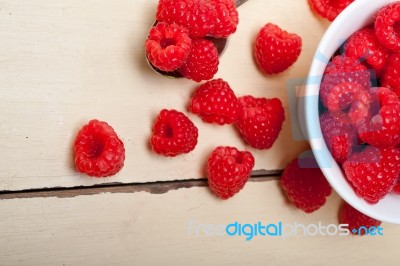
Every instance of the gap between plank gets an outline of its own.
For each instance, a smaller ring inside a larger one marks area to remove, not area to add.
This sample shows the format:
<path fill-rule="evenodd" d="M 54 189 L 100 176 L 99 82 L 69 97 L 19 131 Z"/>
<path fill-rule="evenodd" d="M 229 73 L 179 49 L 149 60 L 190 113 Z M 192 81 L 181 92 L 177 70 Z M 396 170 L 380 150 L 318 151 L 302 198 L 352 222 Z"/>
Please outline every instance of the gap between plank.
<path fill-rule="evenodd" d="M 116 183 L 100 184 L 86 187 L 84 186 L 67 188 L 67 187 L 42 188 L 36 189 L 30 189 L 18 191 L 0 191 L 0 200 L 7 199 L 29 198 L 52 197 L 61 197 L 59 198 L 73 197 L 83 195 L 93 195 L 103 193 L 124 193 L 147 192 L 153 194 L 163 194 L 173 190 L 184 188 L 199 187 L 207 187 L 207 182 L 206 178 L 202 178 L 198 179 L 177 180 L 167 181 L 160 181 L 144 183 Z M 282 172 L 282 170 L 258 170 L 253 172 L 249 182 L 262 182 L 279 179 Z"/>

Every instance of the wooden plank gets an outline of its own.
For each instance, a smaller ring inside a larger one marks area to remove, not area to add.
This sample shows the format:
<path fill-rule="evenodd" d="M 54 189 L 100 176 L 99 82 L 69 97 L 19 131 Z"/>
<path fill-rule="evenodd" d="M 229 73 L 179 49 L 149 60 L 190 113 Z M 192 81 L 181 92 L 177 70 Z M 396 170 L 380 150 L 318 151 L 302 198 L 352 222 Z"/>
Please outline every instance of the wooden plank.
<path fill-rule="evenodd" d="M 256 170 L 272 170 L 281 169 L 300 152 L 308 148 L 306 142 L 296 139 L 291 130 L 291 113 L 296 115 L 296 109 L 289 109 L 285 83 L 291 78 L 305 78 L 317 44 L 328 24 L 316 18 L 310 10 L 307 1 L 282 0 L 277 3 L 260 0 L 251 0 L 239 8 L 240 22 L 237 32 L 230 38 L 228 47 L 221 59 L 219 72 L 215 77 L 227 80 L 238 95 L 250 94 L 266 97 L 279 97 L 285 105 L 287 118 L 283 130 L 273 148 L 267 151 L 257 151 L 246 146 L 240 139 L 232 126 L 221 127 L 202 123 L 198 117 L 189 114 L 199 129 L 199 144 L 193 153 L 173 159 L 159 157 L 149 151 L 148 142 L 154 118 L 162 108 L 173 108 L 184 111 L 196 83 L 188 80 L 164 78 L 152 72 L 145 62 L 143 46 L 149 28 L 153 22 L 157 0 L 117 0 L 113 1 L 77 0 L 33 0 L 28 3 L 24 0 L 0 1 L 0 191 L 58 187 L 89 186 L 104 183 L 129 183 L 202 178 L 205 158 L 216 145 L 228 145 L 252 151 L 256 158 Z M 80 127 L 92 118 L 108 121 L 114 127 L 125 143 L 127 154 L 126 164 L 120 175 L 105 179 L 87 178 L 76 173 L 73 166 L 72 149 L 73 140 Z M 252 57 L 252 45 L 257 32 L 266 22 L 276 23 L 286 30 L 300 34 L 303 38 L 303 51 L 296 65 L 286 72 L 276 76 L 266 77 L 257 70 Z"/>
<path fill-rule="evenodd" d="M 288 237 L 258 236 L 247 242 L 243 236 L 206 236 L 203 230 L 206 225 L 228 224 L 237 221 L 241 223 L 277 223 L 281 221 L 286 224 L 301 223 L 305 225 L 322 223 L 322 225 L 337 224 L 337 212 L 340 200 L 336 193 L 329 197 L 327 205 L 313 214 L 305 214 L 288 205 L 279 189 L 277 181 L 247 183 L 243 191 L 230 200 L 222 201 L 210 194 L 208 188 L 202 187 L 184 188 L 157 195 L 145 192 L 129 193 L 104 193 L 93 195 L 84 195 L 67 198 L 55 197 L 0 200 L 0 265 L 207 265 L 396 265 L 398 261 L 398 250 L 400 227 L 386 223 L 382 224 L 384 236 L 305 236 L 301 235 Z"/>

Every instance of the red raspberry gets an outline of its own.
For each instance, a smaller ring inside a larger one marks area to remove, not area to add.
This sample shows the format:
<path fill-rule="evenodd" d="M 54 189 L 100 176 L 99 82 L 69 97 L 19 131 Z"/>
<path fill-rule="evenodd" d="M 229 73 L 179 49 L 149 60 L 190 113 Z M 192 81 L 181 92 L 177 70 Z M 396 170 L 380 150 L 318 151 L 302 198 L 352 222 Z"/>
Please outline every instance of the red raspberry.
<path fill-rule="evenodd" d="M 236 121 L 238 116 L 238 106 L 239 106 L 237 98 L 227 82 L 226 82 L 221 79 L 215 79 L 207 82 L 199 86 L 191 98 L 189 105 L 189 109 L 192 113 L 197 114 L 206 122 L 211 123 L 216 123 L 221 125 L 226 124 L 230 124 Z"/>
<path fill-rule="evenodd" d="M 322 17 L 326 18 L 330 21 L 333 21 L 347 6 L 351 4 L 354 0 L 310 0 L 310 2 L 309 2 L 311 6 L 316 12 L 318 14 Z"/>
<path fill-rule="evenodd" d="M 359 127 L 358 132 L 360 139 L 364 142 L 377 147 L 394 147 L 400 144 L 400 100 L 394 92 L 389 89 L 382 87 L 378 88 L 371 88 L 370 93 L 373 100 L 373 104 L 371 114 Z"/>
<path fill-rule="evenodd" d="M 104 122 L 96 120 L 91 120 L 88 124 L 84 125 L 79 132 L 75 140 L 74 147 L 75 163 L 77 170 L 90 176 L 99 177 L 105 177 L 114 175 L 120 171 L 124 165 L 125 155 L 125 151 L 123 142 L 119 138 L 111 126 Z"/>
<path fill-rule="evenodd" d="M 349 82 L 354 82 L 358 83 L 367 90 L 370 88 L 370 74 L 364 65 L 363 65 L 356 59 L 344 56 L 335 56 L 328 64 L 324 72 L 320 88 L 320 95 L 322 103 L 327 107 L 327 97 L 332 88 L 336 85 L 340 83 Z"/>
<path fill-rule="evenodd" d="M 234 33 L 236 30 L 239 20 L 238 12 L 236 8 L 234 0 L 209 0 L 214 4 L 217 15 L 216 20 L 215 26 L 211 32 L 211 35 L 218 38 L 225 38 Z"/>
<path fill-rule="evenodd" d="M 344 202 L 339 211 L 339 223 L 342 224 L 348 224 L 348 228 L 351 233 L 355 235 L 365 235 L 366 231 L 365 229 L 359 230 L 362 227 L 368 228 L 368 229 L 372 227 L 377 227 L 381 225 L 381 221 L 376 220 L 360 212 L 345 202 Z"/>
<path fill-rule="evenodd" d="M 400 20 L 400 2 L 396 1 L 384 7 L 379 10 L 376 16 L 375 23 L 375 33 L 377 38 L 381 43 L 382 45 L 391 50 L 396 51 L 400 51 L 400 27 L 398 27 Z"/>
<path fill-rule="evenodd" d="M 233 147 L 217 147 L 208 158 L 206 172 L 207 170 L 208 182 L 209 186 L 215 195 L 222 199 L 228 199 L 240 191 L 245 185 L 249 178 L 254 165 L 254 158 L 250 152 L 244 151 L 240 151 Z"/>
<path fill-rule="evenodd" d="M 327 112 L 320 116 L 320 124 L 322 133 L 328 147 L 334 159 L 339 163 L 343 163 L 350 155 L 352 151 L 353 147 L 356 143 L 357 138 L 357 132 L 355 128 L 352 124 L 347 123 L 343 123 L 333 117 L 331 113 Z"/>
<path fill-rule="evenodd" d="M 153 133 L 150 140 L 153 151 L 164 156 L 174 157 L 178 155 L 188 153 L 194 149 L 197 143 L 198 135 L 198 129 L 187 116 L 180 112 L 175 110 L 170 110 L 162 109 L 160 112 L 153 126 Z"/>
<path fill-rule="evenodd" d="M 257 36 L 254 49 L 255 58 L 258 65 L 265 73 L 270 74 L 280 73 L 288 68 L 296 62 L 300 54 L 302 46 L 302 38 L 296 34 L 288 32 L 271 23 L 268 23 L 261 28 Z"/>
<path fill-rule="evenodd" d="M 400 53 L 393 53 L 389 58 L 386 65 L 386 68 L 382 77 L 381 81 L 383 86 L 391 88 L 400 98 L 400 74 L 399 76 L 400 70 Z"/>
<path fill-rule="evenodd" d="M 367 68 L 371 68 L 375 70 L 376 75 L 379 77 L 382 73 L 387 61 L 389 55 L 389 51 L 381 45 L 376 37 L 374 29 L 370 27 L 368 27 L 360 30 L 351 35 L 344 45 L 345 56 L 356 59 L 359 59 Z"/>
<path fill-rule="evenodd" d="M 199 82 L 203 80 L 208 80 L 214 77 L 218 70 L 219 60 L 218 53 L 217 49 L 212 41 L 204 39 L 195 39 L 192 43 L 192 48 L 188 57 L 185 63 L 181 66 L 180 70 L 181 74 L 185 77 L 193 80 Z"/>
<path fill-rule="evenodd" d="M 352 154 L 347 161 L 342 164 L 347 178 L 352 184 L 357 195 L 365 199 L 368 203 L 375 204 L 382 198 L 392 190 L 396 183 L 400 172 L 400 151 L 396 148 L 389 148 L 379 149 L 372 146 L 368 146 L 361 152 Z"/>
<path fill-rule="evenodd" d="M 369 110 L 371 98 L 367 90 L 364 89 L 359 83 L 349 82 L 343 82 L 345 83 L 340 83 L 332 87 L 326 97 L 326 106 L 331 113 L 337 118 L 342 120 L 344 122 L 353 123 L 357 123 L 363 119 L 369 114 Z"/>
<path fill-rule="evenodd" d="M 282 174 L 280 182 L 282 188 L 290 202 L 291 202 L 298 208 L 307 213 L 314 212 L 324 205 L 327 197 L 332 193 L 332 189 L 319 168 L 307 168 L 300 165 L 299 159 L 295 159 L 287 165 Z M 316 163 L 314 158 L 312 163 L 315 167 Z"/>
<path fill-rule="evenodd" d="M 276 140 L 282 128 L 282 125 L 285 119 L 284 110 L 281 101 L 277 98 L 268 99 L 264 98 L 255 98 L 252 96 L 244 96 L 239 98 L 239 117 L 236 126 L 242 138 L 251 146 L 258 149 L 269 149 Z"/>
<path fill-rule="evenodd" d="M 214 6 L 207 0 L 159 0 L 156 15 L 156 19 L 159 21 L 181 25 L 189 29 L 190 36 L 194 38 L 204 37 L 210 34 L 212 31 L 216 22 L 217 13 Z"/>
<path fill-rule="evenodd" d="M 192 42 L 188 34 L 187 29 L 173 24 L 169 25 L 165 23 L 159 23 L 151 28 L 145 44 L 146 55 L 151 64 L 158 69 L 169 72 L 177 69 L 184 63 L 188 56 L 190 51 Z"/>

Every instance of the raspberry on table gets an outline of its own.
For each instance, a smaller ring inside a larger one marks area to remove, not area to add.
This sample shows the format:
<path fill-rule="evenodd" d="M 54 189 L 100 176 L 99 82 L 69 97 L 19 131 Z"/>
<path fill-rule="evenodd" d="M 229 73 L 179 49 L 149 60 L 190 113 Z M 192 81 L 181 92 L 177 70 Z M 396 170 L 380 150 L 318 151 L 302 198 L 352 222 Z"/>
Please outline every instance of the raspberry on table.
<path fill-rule="evenodd" d="M 219 57 L 217 49 L 213 42 L 209 40 L 205 39 L 195 39 L 192 43 L 192 47 L 186 61 L 182 65 L 179 70 L 182 75 L 187 78 L 198 82 L 206 80 L 212 79 L 218 70 L 219 61 Z"/>
<path fill-rule="evenodd" d="M 297 158 L 287 165 L 282 174 L 280 182 L 282 188 L 288 199 L 298 208 L 307 213 L 313 212 L 321 208 L 326 202 L 326 198 L 333 192 L 331 187 L 325 178 L 320 168 L 307 168 L 300 166 L 299 158 Z M 312 165 L 317 165 L 315 161 Z"/>
<path fill-rule="evenodd" d="M 197 143 L 198 135 L 198 129 L 186 115 L 179 111 L 163 109 L 160 112 L 153 126 L 153 132 L 150 140 L 151 146 L 153 151 L 161 155 L 172 157 L 182 154 L 188 153 L 194 149 Z"/>
<path fill-rule="evenodd" d="M 279 26 L 271 23 L 266 23 L 260 30 L 256 38 L 254 49 L 255 60 L 261 70 L 268 74 L 274 74 L 282 72 L 294 64 L 297 60 L 301 52 L 302 44 L 302 40 L 299 35 L 282 30 Z"/>
<path fill-rule="evenodd" d="M 377 77 L 380 77 L 386 64 L 388 58 L 390 54 L 389 50 L 388 50 L 381 45 L 376 36 L 373 27 L 367 27 L 355 32 L 349 37 L 344 46 L 344 50 L 345 56 L 352 58 L 357 59 L 361 62 L 368 68 L 372 68 L 375 72 Z"/>
<path fill-rule="evenodd" d="M 348 224 L 348 228 L 350 232 L 351 233 L 355 235 L 365 235 L 366 231 L 361 228 L 364 227 L 368 229 L 372 227 L 377 227 L 381 225 L 381 221 L 372 218 L 360 212 L 344 201 L 341 207 L 340 206 L 339 215 L 339 223 L 342 224 Z"/>
<path fill-rule="evenodd" d="M 157 21 L 177 24 L 186 27 L 189 31 L 189 35 L 194 38 L 204 37 L 210 35 L 216 23 L 217 17 L 217 12 L 212 4 L 209 0 L 159 0 L 156 13 L 156 17 Z"/>
<path fill-rule="evenodd" d="M 158 23 L 150 29 L 148 37 L 145 43 L 145 47 L 146 55 L 149 61 L 154 67 L 163 71 L 170 72 L 179 68 L 186 60 L 191 49 L 192 41 L 188 34 L 188 32 L 186 28 L 174 24 Z"/>
<path fill-rule="evenodd" d="M 237 9 L 233 0 L 210 0 L 211 4 L 212 2 L 215 7 L 216 13 L 216 22 L 214 27 L 210 35 L 219 38 L 225 38 L 232 34 L 236 32 L 237 26 L 239 22 L 239 15 Z"/>
<path fill-rule="evenodd" d="M 332 58 L 332 60 L 328 63 L 323 76 L 320 87 L 320 98 L 324 106 L 327 107 L 328 103 L 327 98 L 332 88 L 340 83 L 349 82 L 354 82 L 360 84 L 365 90 L 369 89 L 371 85 L 370 78 L 370 74 L 365 66 L 361 64 L 358 60 L 345 56 L 338 55 Z"/>
<path fill-rule="evenodd" d="M 348 160 L 343 163 L 343 168 L 347 179 L 350 181 L 354 188 L 357 195 L 369 203 L 373 205 L 390 192 L 391 192 L 396 183 L 400 173 L 400 150 L 397 148 L 384 148 L 380 149 L 372 146 L 367 146 L 364 150 L 359 153 L 353 153 Z"/>
<path fill-rule="evenodd" d="M 278 137 L 285 119 L 284 109 L 281 101 L 277 98 L 273 98 L 269 99 L 265 98 L 258 98 L 248 95 L 237 98 L 239 101 L 239 116 L 236 125 L 237 129 L 244 141 L 254 148 L 261 149 L 270 149 Z"/>
<path fill-rule="evenodd" d="M 400 100 L 394 92 L 387 88 L 381 87 L 376 88 L 371 88 L 370 93 L 373 101 L 371 110 L 371 115 L 367 118 L 359 125 L 358 132 L 359 137 L 362 141 L 374 146 L 383 148 L 386 147 L 394 147 L 400 144 Z"/>
<path fill-rule="evenodd" d="M 125 150 L 123 142 L 119 138 L 111 126 L 105 122 L 94 119 L 89 121 L 88 124 L 84 125 L 78 133 L 74 143 L 74 151 L 75 163 L 77 170 L 90 176 L 99 177 L 105 177 L 114 175 L 120 171 L 124 166 L 125 154 Z"/>
<path fill-rule="evenodd" d="M 393 53 L 388 59 L 387 61 L 385 70 L 381 80 L 382 84 L 382 86 L 388 87 L 391 89 L 400 97 L 400 74 L 399 76 L 400 70 L 400 53 Z"/>
<path fill-rule="evenodd" d="M 371 98 L 367 90 L 364 89 L 359 83 L 351 82 L 344 82 L 333 86 L 326 96 L 326 107 L 336 118 L 346 122 L 355 124 L 365 118 L 369 114 L 369 110 Z"/>
<path fill-rule="evenodd" d="M 240 151 L 233 147 L 225 147 L 219 146 L 213 150 L 208 159 L 206 169 L 209 187 L 215 195 L 222 199 L 228 199 L 236 194 L 244 187 L 250 176 L 254 165 L 254 157 L 249 151 Z"/>
<path fill-rule="evenodd" d="M 354 0 L 309 0 L 309 2 L 313 10 L 319 15 L 329 20 L 329 21 L 333 21 L 347 6 L 351 4 Z"/>
<path fill-rule="evenodd" d="M 208 81 L 197 88 L 190 100 L 189 109 L 192 113 L 197 114 L 206 122 L 220 124 L 220 125 L 227 124 L 231 124 L 237 120 L 238 114 L 238 108 L 239 106 L 237 97 L 227 82 L 221 79 L 217 79 Z"/>
<path fill-rule="evenodd" d="M 334 117 L 331 113 L 327 112 L 320 116 L 320 124 L 322 133 L 328 148 L 336 162 L 343 163 L 351 155 L 353 148 L 356 143 L 357 139 L 357 131 L 354 125 L 349 123 L 343 123 L 336 119 Z"/>
<path fill-rule="evenodd" d="M 400 51 L 400 26 L 399 28 L 400 20 L 400 2 L 396 1 L 381 8 L 376 15 L 374 29 L 375 27 L 375 33 L 377 38 L 383 46 L 393 51 Z"/>

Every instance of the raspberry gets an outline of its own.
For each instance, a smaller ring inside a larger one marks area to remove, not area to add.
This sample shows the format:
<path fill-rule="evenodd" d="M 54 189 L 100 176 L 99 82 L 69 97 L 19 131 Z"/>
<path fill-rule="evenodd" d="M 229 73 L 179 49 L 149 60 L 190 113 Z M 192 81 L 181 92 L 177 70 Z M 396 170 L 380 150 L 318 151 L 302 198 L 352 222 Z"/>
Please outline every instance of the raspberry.
<path fill-rule="evenodd" d="M 216 196 L 222 199 L 228 199 L 240 191 L 245 185 L 249 178 L 254 165 L 254 158 L 250 152 L 244 151 L 240 151 L 233 147 L 222 147 L 220 146 L 215 149 L 208 158 L 206 172 L 207 170 L 208 183 L 210 188 Z"/>
<path fill-rule="evenodd" d="M 264 98 L 255 98 L 252 96 L 244 96 L 239 98 L 239 117 L 236 126 L 242 138 L 251 146 L 258 149 L 270 149 L 277 138 L 282 128 L 282 125 L 285 119 L 284 110 L 281 101 L 277 98 L 268 99 Z"/>
<path fill-rule="evenodd" d="M 211 123 L 216 123 L 221 125 L 226 124 L 230 124 L 236 121 L 238 116 L 238 101 L 233 91 L 230 87 L 229 84 L 221 79 L 216 79 L 207 82 L 199 86 L 191 98 L 189 105 L 189 109 L 192 113 L 197 114 L 206 122 Z"/>
<path fill-rule="evenodd" d="M 359 127 L 358 132 L 360 139 L 364 142 L 377 147 L 394 147 L 400 144 L 400 100 L 395 93 L 388 89 L 383 87 L 378 88 L 372 88 L 370 93 L 373 99 L 373 106 L 371 112 L 370 118 L 366 119 Z"/>
<path fill-rule="evenodd" d="M 282 174 L 280 182 L 282 188 L 290 202 L 291 202 L 298 208 L 307 213 L 314 212 L 324 205 L 327 197 L 332 193 L 332 189 L 319 168 L 307 168 L 299 166 L 299 159 L 295 159 L 287 165 Z M 314 163 L 316 165 L 315 159 L 313 159 Z"/>
<path fill-rule="evenodd" d="M 189 29 L 189 35 L 193 38 L 205 37 L 211 33 L 213 29 L 216 22 L 217 13 L 214 6 L 207 0 L 159 0 L 159 1 L 156 13 L 156 19 L 159 21 L 181 25 Z"/>
<path fill-rule="evenodd" d="M 217 15 L 216 20 L 215 26 L 211 32 L 211 35 L 218 38 L 225 38 L 234 33 L 236 30 L 239 20 L 238 12 L 236 8 L 235 4 L 233 0 L 209 0 L 214 4 Z"/>
<path fill-rule="evenodd" d="M 343 163 L 350 155 L 352 151 L 353 147 L 356 143 L 357 132 L 355 128 L 352 124 L 347 123 L 343 123 L 335 119 L 331 113 L 328 112 L 321 115 L 320 118 L 321 131 L 326 142 L 327 146 L 331 153 L 334 159 L 339 163 Z"/>
<path fill-rule="evenodd" d="M 374 29 L 370 27 L 366 27 L 352 34 L 346 42 L 344 46 L 345 56 L 356 59 L 360 60 L 367 68 L 371 68 L 375 70 L 376 75 L 379 77 L 382 73 L 389 55 L 389 51 L 381 45 L 376 37 Z"/>
<path fill-rule="evenodd" d="M 326 96 L 326 106 L 334 115 L 336 117 L 344 121 L 352 122 L 353 123 L 357 123 L 368 115 L 369 111 L 370 103 L 371 99 L 368 93 L 360 84 L 352 82 L 344 82 L 336 85 L 332 87 L 332 88 Z"/>
<path fill-rule="evenodd" d="M 347 6 L 351 4 L 354 0 L 310 0 L 310 4 L 312 8 L 316 11 L 316 13 L 332 22 Z"/>
<path fill-rule="evenodd" d="M 111 126 L 104 122 L 96 120 L 91 120 L 88 124 L 84 125 L 78 133 L 74 145 L 75 163 L 77 170 L 90 176 L 99 177 L 105 177 L 114 175 L 120 171 L 124 165 L 125 155 L 125 151 L 123 142 L 119 138 Z"/>
<path fill-rule="evenodd" d="M 187 116 L 180 112 L 175 110 L 170 110 L 162 109 L 160 112 L 153 126 L 153 133 L 150 140 L 153 151 L 164 156 L 174 157 L 178 155 L 188 153 L 194 149 L 197 143 L 198 135 L 198 128 L 191 122 Z"/>
<path fill-rule="evenodd" d="M 391 50 L 396 51 L 400 51 L 400 29 L 398 26 L 400 22 L 400 3 L 396 1 L 384 7 L 379 10 L 376 16 L 375 23 L 375 33 L 377 38 L 381 43 L 382 45 Z"/>
<path fill-rule="evenodd" d="M 148 37 L 145 43 L 146 56 L 152 65 L 158 69 L 169 72 L 177 69 L 184 63 L 188 56 L 190 51 L 192 42 L 188 34 L 187 29 L 173 24 L 169 25 L 165 23 L 158 23 L 150 29 Z"/>
<path fill-rule="evenodd" d="M 363 65 L 356 59 L 344 56 L 335 56 L 328 64 L 324 72 L 320 88 L 320 95 L 322 103 L 327 107 L 327 97 L 332 88 L 336 85 L 340 83 L 349 82 L 354 82 L 358 83 L 367 90 L 370 88 L 370 74 L 364 65 Z"/>
<path fill-rule="evenodd" d="M 388 87 L 391 88 L 400 98 L 400 74 L 399 76 L 400 70 L 400 53 L 393 53 L 389 58 L 386 65 L 386 68 L 383 75 L 381 80 L 382 82 L 382 86 Z"/>
<path fill-rule="evenodd" d="M 400 151 L 396 148 L 385 148 L 381 149 L 371 146 L 367 146 L 364 150 L 359 153 L 355 153 L 350 156 L 348 160 L 343 163 L 343 168 L 347 178 L 352 184 L 357 195 L 361 197 L 369 203 L 374 204 L 378 202 L 382 198 L 392 190 L 396 183 L 400 172 Z"/>
<path fill-rule="evenodd" d="M 258 65 L 265 73 L 270 74 L 280 73 L 294 64 L 297 60 L 300 54 L 302 46 L 302 38 L 296 34 L 288 32 L 271 23 L 268 23 L 261 28 L 257 36 L 254 49 L 255 58 Z"/>
<path fill-rule="evenodd" d="M 365 235 L 366 232 L 367 231 L 359 228 L 364 227 L 368 229 L 372 227 L 377 227 L 381 225 L 381 221 L 376 220 L 360 212 L 354 208 L 350 205 L 344 202 L 339 211 L 339 223 L 342 224 L 348 224 L 348 228 L 351 233 L 357 235 Z"/>
<path fill-rule="evenodd" d="M 185 63 L 181 66 L 180 71 L 183 76 L 198 82 L 211 79 L 217 73 L 218 69 L 219 62 L 218 53 L 217 49 L 212 41 L 204 39 L 197 39 L 192 41 L 192 47 L 189 55 Z"/>

